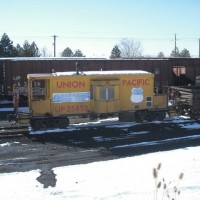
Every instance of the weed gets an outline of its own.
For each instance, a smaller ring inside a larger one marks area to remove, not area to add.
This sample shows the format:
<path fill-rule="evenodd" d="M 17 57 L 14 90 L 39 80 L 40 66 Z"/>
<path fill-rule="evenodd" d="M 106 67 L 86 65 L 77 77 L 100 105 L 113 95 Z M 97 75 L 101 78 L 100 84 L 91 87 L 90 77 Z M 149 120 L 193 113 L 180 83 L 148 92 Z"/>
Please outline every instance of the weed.
<path fill-rule="evenodd" d="M 180 182 L 183 178 L 184 174 L 182 173 L 180 173 L 177 180 L 172 182 L 173 181 L 171 181 L 167 183 L 164 178 L 160 179 L 159 178 L 159 172 L 161 168 L 161 163 L 160 163 L 156 166 L 158 167 L 153 168 L 153 177 L 155 181 L 155 185 L 154 196 L 153 200 L 157 200 L 158 193 L 159 191 L 162 192 L 162 200 L 166 197 L 170 200 L 174 200 L 179 199 L 181 192 L 179 188 L 179 184 Z"/>

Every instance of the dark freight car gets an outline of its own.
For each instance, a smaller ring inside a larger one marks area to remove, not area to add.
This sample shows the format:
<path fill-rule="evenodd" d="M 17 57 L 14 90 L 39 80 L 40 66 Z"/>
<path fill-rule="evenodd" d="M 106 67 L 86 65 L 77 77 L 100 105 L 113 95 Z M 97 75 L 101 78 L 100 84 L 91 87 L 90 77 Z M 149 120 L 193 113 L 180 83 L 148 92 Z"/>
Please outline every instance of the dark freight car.
<path fill-rule="evenodd" d="M 27 74 L 38 73 L 52 73 L 53 70 L 58 71 L 70 71 L 74 70 L 75 61 L 71 61 L 71 60 L 66 63 L 66 60 L 62 60 L 38 59 L 37 60 L 33 59 L 22 60 L 18 59 L 15 59 L 11 60 L 6 60 L 5 63 L 5 72 L 6 76 L 5 76 L 3 81 L 4 85 L 4 90 L 6 94 L 12 94 L 12 87 L 14 83 L 16 83 L 18 90 L 19 94 L 22 95 L 27 95 Z"/>
<path fill-rule="evenodd" d="M 4 73 L 3 69 L 4 61 L 2 60 L 0 60 L 0 95 L 3 91 L 3 81 Z"/>
<path fill-rule="evenodd" d="M 155 85 L 159 90 L 166 86 L 193 85 L 200 84 L 200 59 L 196 58 L 175 58 L 153 59 L 152 58 L 146 59 L 98 59 L 76 58 L 15 58 L 11 59 L 1 60 L 0 65 L 0 69 L 5 71 L 5 75 L 0 77 L 0 84 L 3 83 L 3 90 L 5 94 L 12 94 L 13 83 L 15 83 L 17 87 L 19 94 L 23 96 L 27 96 L 27 74 L 38 73 L 50 73 L 53 71 L 57 72 L 70 71 L 75 71 L 75 65 L 78 61 L 81 71 L 92 71 L 125 70 L 144 70 L 155 74 Z"/>
<path fill-rule="evenodd" d="M 4 91 L 7 94 L 12 94 L 12 87 L 14 83 L 17 85 L 18 91 L 20 95 L 27 95 L 27 74 L 43 73 L 62 72 L 71 71 L 75 71 L 75 68 L 76 62 L 79 62 L 80 68 L 81 71 L 102 70 L 104 70 L 105 66 L 105 60 L 101 60 L 95 59 L 92 60 L 88 59 L 65 59 L 61 58 L 53 59 L 47 59 L 41 58 L 33 59 L 35 58 L 19 59 L 15 59 L 5 60 L 5 77 L 3 77 L 3 81 Z"/>

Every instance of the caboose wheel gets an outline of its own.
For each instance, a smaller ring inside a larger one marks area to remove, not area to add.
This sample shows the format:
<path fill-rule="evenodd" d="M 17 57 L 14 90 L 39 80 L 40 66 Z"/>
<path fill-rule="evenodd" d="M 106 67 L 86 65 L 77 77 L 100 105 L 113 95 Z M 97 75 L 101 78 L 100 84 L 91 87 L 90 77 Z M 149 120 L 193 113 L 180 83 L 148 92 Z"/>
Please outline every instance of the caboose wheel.
<path fill-rule="evenodd" d="M 137 118 L 135 118 L 137 122 L 141 122 L 145 120 L 146 116 L 146 111 L 136 111 L 135 116 Z"/>
<path fill-rule="evenodd" d="M 156 114 L 155 119 L 160 121 L 164 120 L 166 116 L 166 112 L 164 111 L 160 111 L 156 112 L 155 116 Z"/>
<path fill-rule="evenodd" d="M 33 130 L 41 130 L 42 126 L 42 121 L 40 120 L 32 120 L 31 123 L 30 123 Z"/>
<path fill-rule="evenodd" d="M 66 128 L 69 124 L 69 119 L 67 118 L 61 118 L 59 119 L 58 128 L 62 129 Z"/>
<path fill-rule="evenodd" d="M 146 111 L 145 117 L 145 121 L 146 119 L 149 123 L 150 122 L 154 120 L 154 114 L 153 113 L 148 111 L 147 113 Z"/>
<path fill-rule="evenodd" d="M 160 120 L 164 120 L 166 116 L 166 112 L 164 111 L 162 112 L 160 112 L 159 119 Z"/>

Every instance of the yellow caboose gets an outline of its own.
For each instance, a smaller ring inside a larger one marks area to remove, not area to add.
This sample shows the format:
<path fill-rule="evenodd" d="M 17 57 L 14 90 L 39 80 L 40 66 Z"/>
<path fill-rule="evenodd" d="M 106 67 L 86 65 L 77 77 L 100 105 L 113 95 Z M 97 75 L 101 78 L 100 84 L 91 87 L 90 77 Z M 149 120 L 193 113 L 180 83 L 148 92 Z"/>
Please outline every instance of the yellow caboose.
<path fill-rule="evenodd" d="M 155 94 L 154 89 L 154 74 L 144 71 L 94 71 L 80 72 L 67 72 L 47 74 L 28 74 L 28 82 L 30 118 L 31 127 L 35 130 L 53 128 L 66 128 L 69 124 L 68 116 L 88 116 L 92 118 L 97 117 L 113 115 L 118 115 L 120 121 L 132 121 L 136 120 L 140 121 L 145 120 L 162 120 L 165 116 L 167 105 L 167 95 L 163 94 Z"/>

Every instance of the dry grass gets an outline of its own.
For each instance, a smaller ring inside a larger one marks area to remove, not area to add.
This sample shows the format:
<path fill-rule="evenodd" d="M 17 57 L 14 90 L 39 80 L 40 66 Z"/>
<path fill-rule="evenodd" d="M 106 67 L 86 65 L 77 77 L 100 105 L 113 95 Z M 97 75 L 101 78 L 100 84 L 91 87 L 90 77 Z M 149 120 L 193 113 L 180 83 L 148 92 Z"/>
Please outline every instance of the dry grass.
<path fill-rule="evenodd" d="M 161 169 L 161 163 L 160 163 L 156 166 L 158 167 L 153 168 L 153 177 L 155 181 L 155 187 L 154 196 L 153 200 L 158 200 L 158 192 L 161 192 L 162 196 L 162 200 L 166 199 L 165 198 L 165 197 L 170 200 L 175 200 L 179 199 L 181 192 L 179 188 L 179 184 L 180 182 L 183 178 L 184 174 L 182 173 L 180 173 L 177 180 L 173 181 L 166 182 L 164 178 L 160 178 L 159 176 L 159 172 Z"/>

